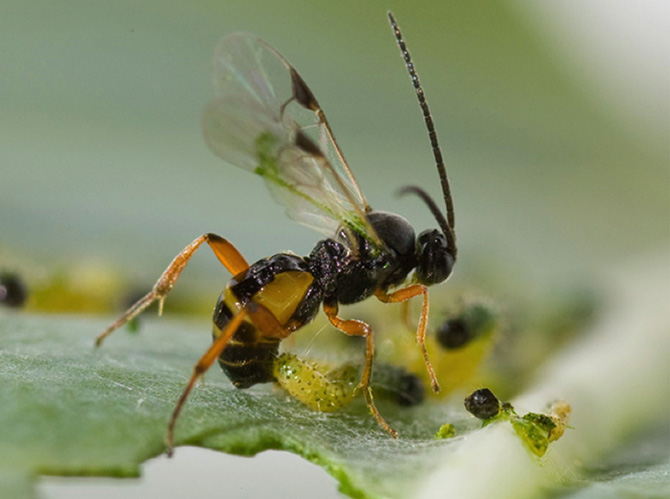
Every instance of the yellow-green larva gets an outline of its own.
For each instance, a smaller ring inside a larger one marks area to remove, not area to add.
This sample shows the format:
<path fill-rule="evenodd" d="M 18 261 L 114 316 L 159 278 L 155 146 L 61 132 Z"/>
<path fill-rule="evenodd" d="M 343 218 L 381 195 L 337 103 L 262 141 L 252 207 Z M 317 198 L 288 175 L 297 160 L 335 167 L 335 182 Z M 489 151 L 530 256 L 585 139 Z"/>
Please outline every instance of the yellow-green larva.
<path fill-rule="evenodd" d="M 273 371 L 277 383 L 292 396 L 302 403 L 314 410 L 325 412 L 333 412 L 350 403 L 354 397 L 360 376 L 360 369 L 349 363 L 334 369 L 324 364 L 301 359 L 294 354 L 284 353 L 279 355 L 274 364 Z"/>

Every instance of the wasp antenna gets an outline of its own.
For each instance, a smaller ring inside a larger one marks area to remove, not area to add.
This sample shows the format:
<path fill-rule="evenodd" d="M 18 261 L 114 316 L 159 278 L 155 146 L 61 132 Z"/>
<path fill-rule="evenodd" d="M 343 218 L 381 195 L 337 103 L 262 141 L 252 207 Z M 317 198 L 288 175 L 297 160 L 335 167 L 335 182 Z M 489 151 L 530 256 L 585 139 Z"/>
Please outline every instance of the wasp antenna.
<path fill-rule="evenodd" d="M 411 81 L 416 93 L 423 115 L 441 183 L 446 209 L 448 224 L 448 231 L 444 231 L 446 236 L 454 242 L 455 249 L 455 222 L 453 204 L 449 183 L 432 117 L 421 84 L 405 42 L 398 25 L 392 12 L 388 10 L 388 18 L 402 56 L 410 76 Z"/>

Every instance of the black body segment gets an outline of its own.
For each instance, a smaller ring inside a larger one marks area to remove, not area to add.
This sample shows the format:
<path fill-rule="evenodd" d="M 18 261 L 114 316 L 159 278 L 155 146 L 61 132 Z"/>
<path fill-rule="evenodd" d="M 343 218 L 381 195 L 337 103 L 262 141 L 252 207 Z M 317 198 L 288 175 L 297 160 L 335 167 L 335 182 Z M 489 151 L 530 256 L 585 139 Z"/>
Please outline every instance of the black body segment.
<path fill-rule="evenodd" d="M 237 388 L 247 388 L 258 383 L 265 383 L 275 381 L 272 372 L 274 361 L 278 355 L 279 339 L 264 338 L 255 326 L 249 322 L 244 322 L 237 330 L 218 359 L 220 365 L 226 375 Z M 224 301 L 222 293 L 217 304 L 214 315 L 213 339 L 218 338 L 232 318 L 233 314 Z"/>
<path fill-rule="evenodd" d="M 243 272 L 232 278 L 220 297 L 215 310 L 213 337 L 217 338 L 236 313 L 252 301 L 265 306 L 277 319 L 286 332 L 292 332 L 312 321 L 322 302 L 348 304 L 360 302 L 381 290 L 385 292 L 391 287 L 403 283 L 416 264 L 414 230 L 405 218 L 391 213 L 372 211 L 367 218 L 386 246 L 381 252 L 366 239 L 350 231 L 340 230 L 339 240 L 326 239 L 319 242 L 309 256 L 304 258 L 289 253 L 281 253 L 256 262 Z M 258 328 L 247 318 L 235 333 L 219 359 L 220 365 L 236 387 L 246 388 L 258 383 L 274 381 L 272 365 L 278 354 L 279 338 L 272 337 Z M 356 242 L 346 241 L 348 237 L 357 237 Z M 358 253 L 354 253 L 350 248 L 356 248 Z"/>
<path fill-rule="evenodd" d="M 333 300 L 343 304 L 357 303 L 371 296 L 379 290 L 385 291 L 390 287 L 402 284 L 416 265 L 414 230 L 407 220 L 396 214 L 379 211 L 371 211 L 366 217 L 386 247 L 380 251 L 366 239 L 350 231 L 341 230 L 338 235 L 338 240 L 328 239 L 319 241 L 307 260 L 310 270 L 322 287 L 325 300 Z M 357 248 L 356 254 L 348 248 Z M 356 241 L 348 241 L 353 236 Z"/>
<path fill-rule="evenodd" d="M 313 279 L 304 260 L 296 255 L 282 253 L 256 262 L 245 271 L 233 278 L 220 296 L 215 309 L 213 335 L 214 339 L 218 338 L 235 315 L 252 301 L 267 308 L 285 330 L 292 331 L 310 322 L 318 311 L 321 295 L 319 287 L 313 285 Z M 277 357 L 279 344 L 282 338 L 268 336 L 266 331 L 259 330 L 250 320 L 245 320 L 236 331 L 219 357 L 219 364 L 234 385 L 239 388 L 247 388 L 255 384 L 274 381 L 273 365 Z"/>

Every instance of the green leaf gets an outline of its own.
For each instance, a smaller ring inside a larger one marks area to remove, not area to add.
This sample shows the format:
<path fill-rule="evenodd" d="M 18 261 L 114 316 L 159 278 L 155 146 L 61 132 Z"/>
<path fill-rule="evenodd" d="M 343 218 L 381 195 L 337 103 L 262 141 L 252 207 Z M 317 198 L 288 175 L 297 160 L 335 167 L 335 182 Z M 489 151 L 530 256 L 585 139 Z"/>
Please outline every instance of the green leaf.
<path fill-rule="evenodd" d="M 167 421 L 196 360 L 208 346 L 208 335 L 191 325 L 168 321 L 150 322 L 139 337 L 118 333 L 100 349 L 93 348 L 93 339 L 105 323 L 86 319 L 12 315 L 0 322 L 0 401 L 0 469 L 7 470 L 14 483 L 25 484 L 24 477 L 38 474 L 65 475 L 138 476 L 140 463 L 163 452 Z M 443 422 L 455 420 L 446 407 L 431 404 L 418 409 L 396 409 L 391 403 L 380 402 L 380 407 L 403 436 L 393 441 L 376 423 L 360 400 L 344 411 L 332 414 L 315 413 L 268 386 L 242 391 L 234 389 L 217 367 L 208 374 L 206 384 L 196 387 L 177 423 L 176 445 L 197 445 L 248 456 L 267 449 L 286 449 L 322 466 L 339 480 L 343 491 L 356 498 L 409 493 L 415 484 L 413 478 L 425 465 L 425 454 L 442 445 L 432 437 Z M 471 424 L 464 411 L 459 411 L 461 427 Z M 385 479 L 394 475 L 398 482 Z"/>
<path fill-rule="evenodd" d="M 610 452 L 623 447 L 632 434 L 668 418 L 667 321 L 657 321 L 666 305 L 656 264 L 651 271 L 637 268 L 613 281 L 610 291 L 618 296 L 610 312 L 591 332 L 545 362 L 530 387 L 511 401 L 519 412 L 544 410 L 547 403 L 562 397 L 572 405 L 573 416 L 563 437 L 540 459 L 530 452 L 506 420 L 484 427 L 464 411 L 460 396 L 452 404 L 434 401 L 407 409 L 377 399 L 380 411 L 401 436 L 394 440 L 381 430 L 360 399 L 339 412 L 326 414 L 311 411 L 268 385 L 236 391 L 218 369 L 211 369 L 203 386 L 196 386 L 176 426 L 176 444 L 200 446 L 248 456 L 267 449 L 286 449 L 319 465 L 338 480 L 341 490 L 352 497 L 468 497 L 529 498 L 562 485 L 586 485 L 609 479 L 594 475 Z M 107 322 L 75 317 L 10 314 L 0 317 L 0 497 L 32 498 L 31 482 L 39 475 L 137 476 L 142 462 L 163 452 L 167 421 L 198 357 L 207 349 L 211 338 L 197 325 L 167 319 L 146 321 L 140 335 L 129 335 L 120 330 L 99 349 L 93 348 L 93 339 Z M 642 470 L 627 467 L 617 473 L 632 475 L 631 487 L 648 497 L 668 491 L 667 468 L 655 468 L 658 459 Z M 454 424 L 456 437 L 436 440 L 436 431 L 446 423 Z M 667 440 L 658 439 L 662 450 L 667 452 Z"/>

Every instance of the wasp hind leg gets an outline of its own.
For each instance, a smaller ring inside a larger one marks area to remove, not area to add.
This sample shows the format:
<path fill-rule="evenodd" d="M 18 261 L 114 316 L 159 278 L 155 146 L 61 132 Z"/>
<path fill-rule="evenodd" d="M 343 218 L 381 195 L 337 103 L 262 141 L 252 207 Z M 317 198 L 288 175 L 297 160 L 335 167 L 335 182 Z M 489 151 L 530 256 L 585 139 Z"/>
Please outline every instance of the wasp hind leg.
<path fill-rule="evenodd" d="M 100 346 L 105 338 L 113 332 L 137 316 L 154 302 L 159 300 L 159 315 L 162 314 L 164 299 L 174 286 L 184 268 L 197 249 L 206 241 L 221 263 L 234 275 L 246 270 L 249 266 L 245 259 L 233 245 L 225 239 L 213 233 L 209 233 L 200 236 L 182 250 L 173 260 L 155 284 L 152 290 L 134 304 L 120 317 L 102 333 L 97 337 L 95 342 L 96 346 Z"/>
<path fill-rule="evenodd" d="M 196 382 L 211 366 L 224 350 L 230 339 L 240 326 L 247 314 L 252 313 L 255 306 L 252 301 L 248 306 L 241 309 L 231 320 L 226 326 L 222 333 L 212 344 L 206 352 L 195 365 L 191 376 L 176 405 L 171 416 L 168 426 L 168 432 L 166 438 L 167 455 L 172 457 L 174 440 L 174 430 L 177 419 L 192 389 Z"/>

